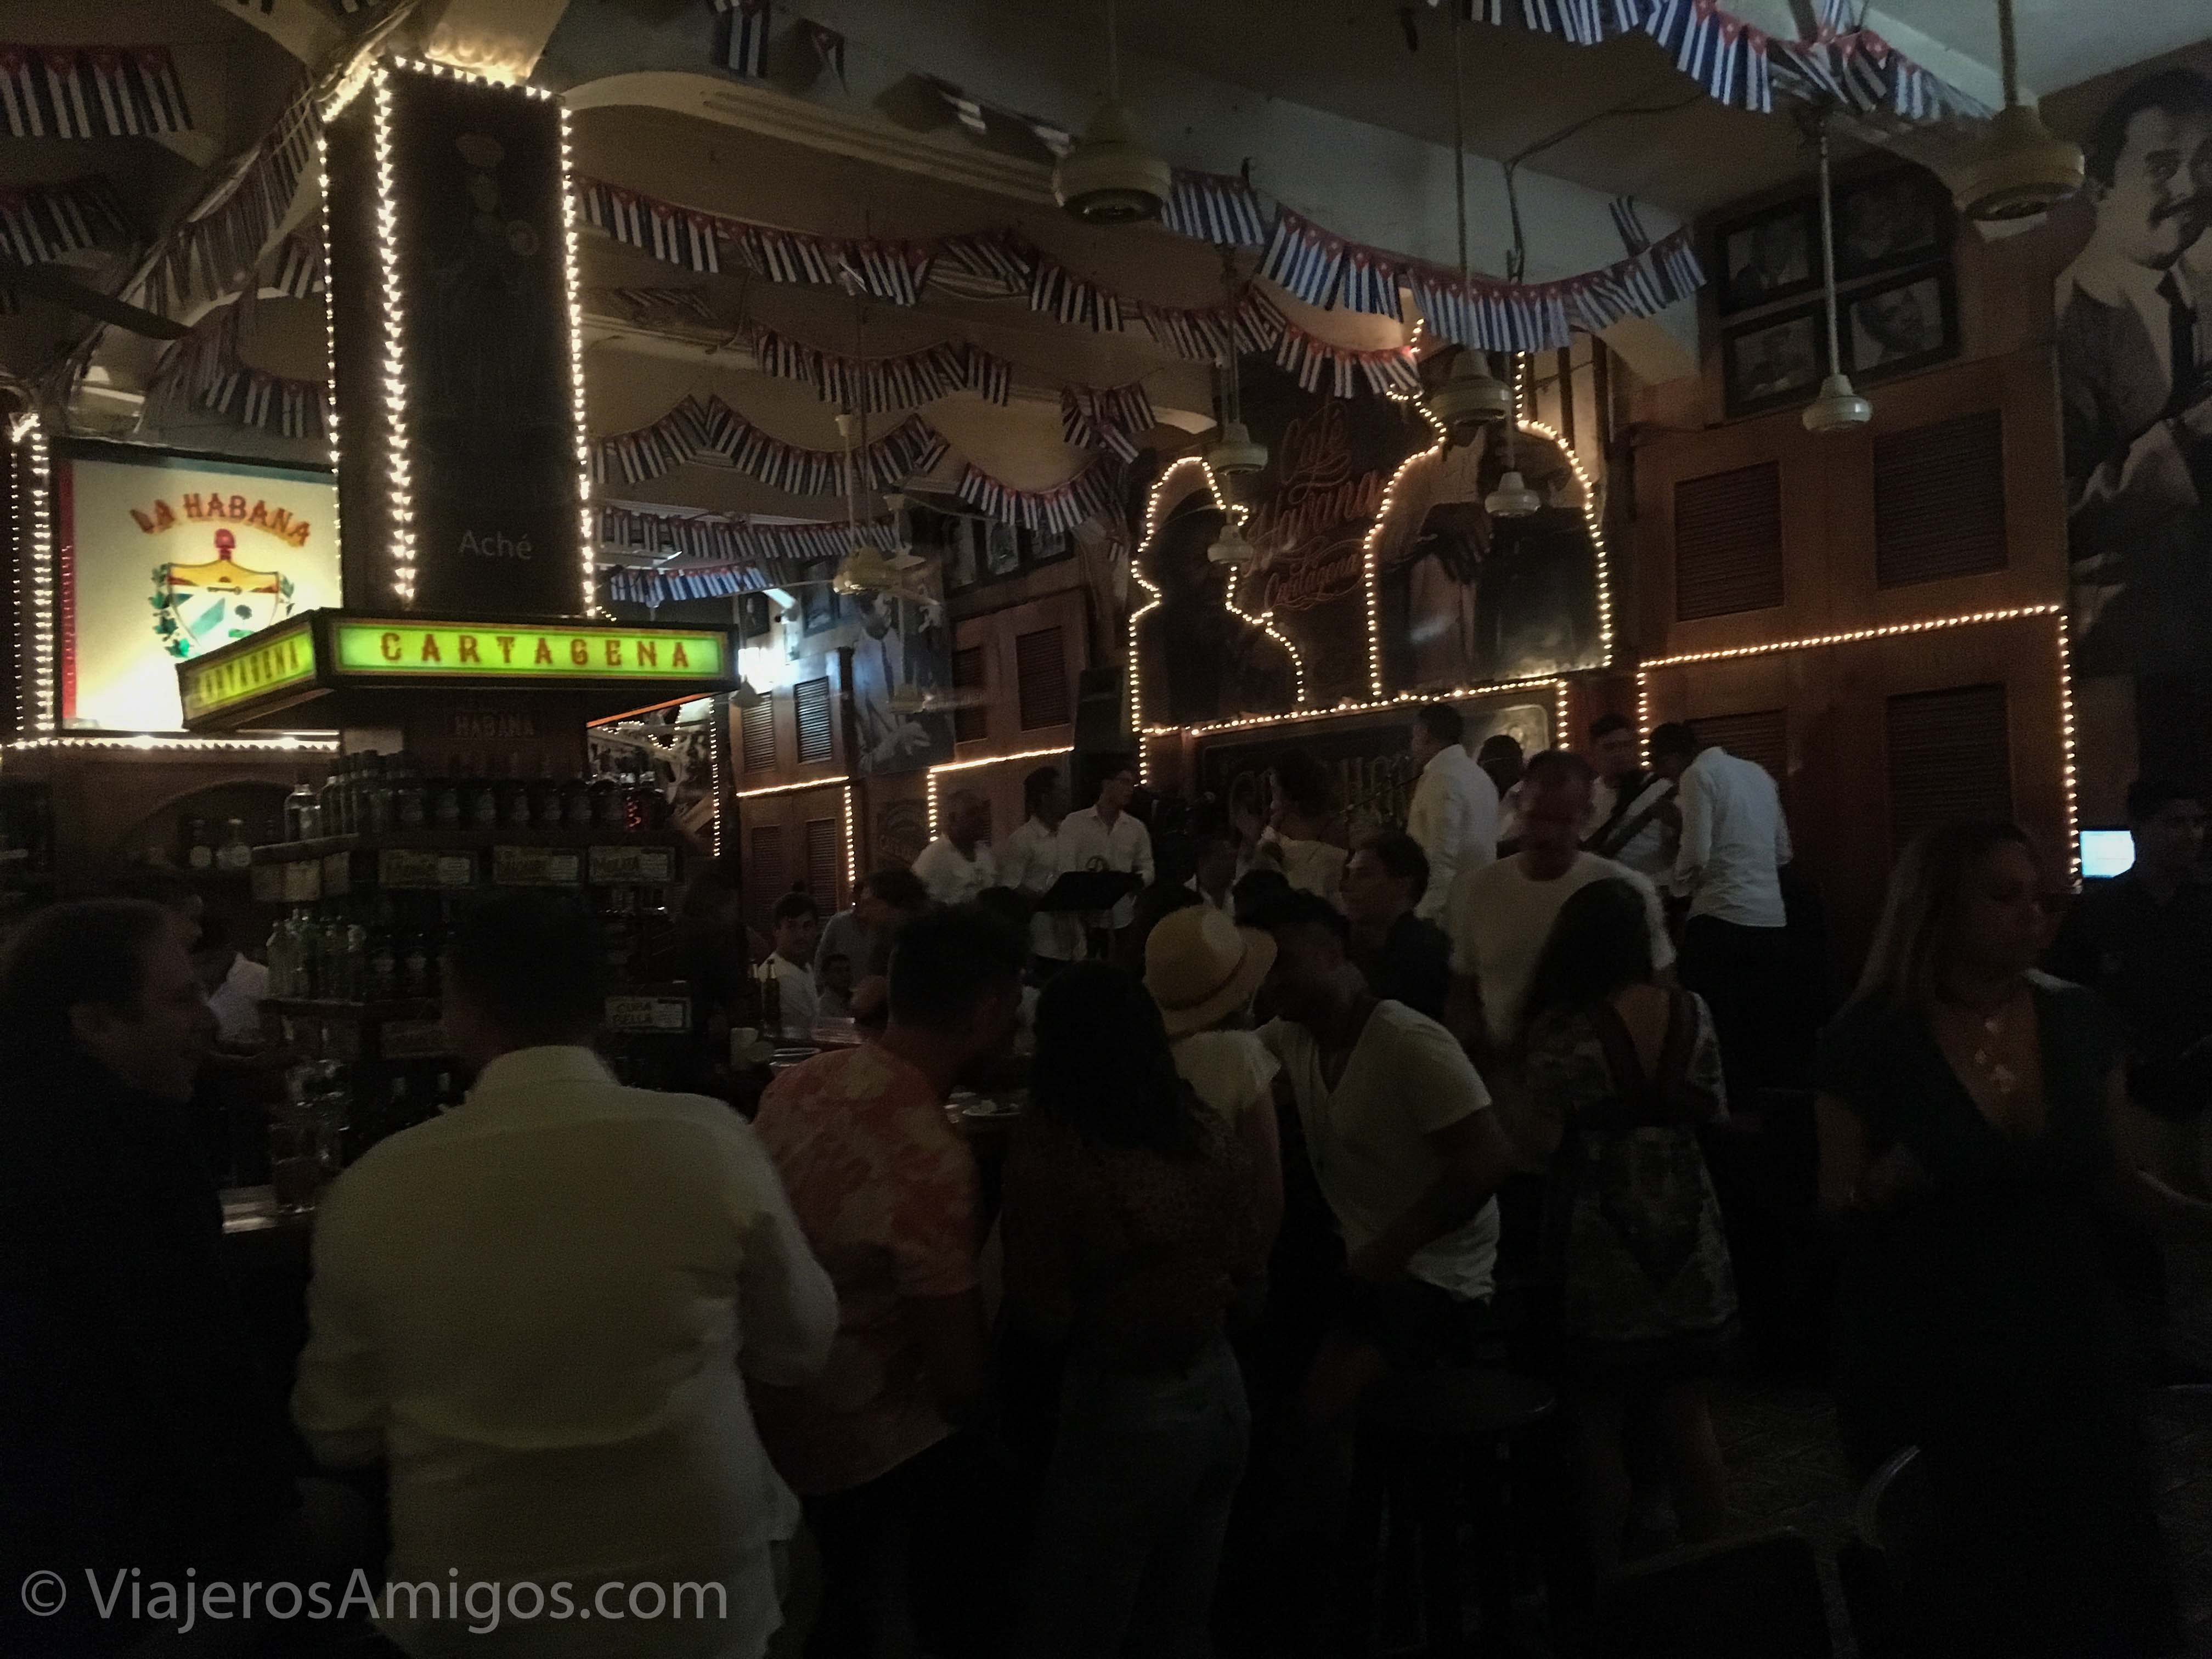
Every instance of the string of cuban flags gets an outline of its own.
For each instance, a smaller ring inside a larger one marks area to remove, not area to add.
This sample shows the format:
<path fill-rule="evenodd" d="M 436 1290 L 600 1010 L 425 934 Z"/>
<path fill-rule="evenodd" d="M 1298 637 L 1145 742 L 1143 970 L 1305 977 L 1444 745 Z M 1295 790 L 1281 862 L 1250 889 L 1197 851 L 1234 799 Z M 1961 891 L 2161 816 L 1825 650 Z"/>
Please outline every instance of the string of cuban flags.
<path fill-rule="evenodd" d="M 637 485 L 689 463 L 734 467 L 788 495 L 823 496 L 844 494 L 847 482 L 845 453 L 793 444 L 758 428 L 716 395 L 688 396 L 651 425 L 592 441 L 592 467 L 596 484 Z M 1066 530 L 1090 516 L 1111 513 L 1115 501 L 1111 469 L 1102 453 L 1071 478 L 1047 490 L 1028 490 L 1008 485 L 964 460 L 952 489 L 985 515 L 1044 532 Z M 933 471 L 950 455 L 950 444 L 923 416 L 914 414 L 852 453 L 860 487 L 871 490 L 896 489 L 909 477 Z M 1155 422 L 1140 384 L 1098 392 L 1072 387 L 1063 393 L 1063 431 L 1083 433 L 1108 453 L 1127 459 L 1135 454 L 1134 438 Z"/>
<path fill-rule="evenodd" d="M 1162 349 L 1200 362 L 1219 356 L 1235 336 L 1244 350 L 1271 350 L 1307 390 L 1405 392 L 1417 384 L 1412 356 L 1400 349 L 1360 351 L 1336 345 L 1294 324 L 1255 289 L 1231 306 L 1176 308 L 1130 296 L 1073 270 L 1007 230 L 992 230 L 926 240 L 825 237 L 775 228 L 660 200 L 599 179 L 577 179 L 580 217 L 616 240 L 702 275 L 740 269 L 769 282 L 828 284 L 842 280 L 884 302 L 912 307 L 932 283 L 966 298 L 1025 297 L 1033 311 L 1104 334 L 1146 331 Z M 1220 245 L 1261 246 L 1257 275 L 1309 305 L 1399 319 L 1401 286 L 1411 288 L 1432 332 L 1488 350 L 1533 351 L 1565 346 L 1575 329 L 1595 331 L 1630 317 L 1649 315 L 1695 292 L 1705 278 L 1686 227 L 1656 243 L 1633 246 L 1614 264 L 1560 281 L 1529 284 L 1472 277 L 1355 243 L 1285 208 L 1276 209 L 1270 230 L 1257 193 L 1239 178 L 1183 172 L 1176 175 L 1176 198 L 1192 231 Z"/>
<path fill-rule="evenodd" d="M 599 592 L 613 599 L 651 606 L 681 599 L 730 597 L 801 578 L 805 566 L 841 557 L 856 541 L 889 552 L 897 545 L 896 526 L 888 519 L 859 524 L 758 524 L 724 515 L 662 514 L 623 505 L 602 505 L 599 513 L 600 547 L 647 554 L 666 559 L 682 557 L 705 562 L 696 566 L 648 568 L 605 566 L 599 574 Z"/>

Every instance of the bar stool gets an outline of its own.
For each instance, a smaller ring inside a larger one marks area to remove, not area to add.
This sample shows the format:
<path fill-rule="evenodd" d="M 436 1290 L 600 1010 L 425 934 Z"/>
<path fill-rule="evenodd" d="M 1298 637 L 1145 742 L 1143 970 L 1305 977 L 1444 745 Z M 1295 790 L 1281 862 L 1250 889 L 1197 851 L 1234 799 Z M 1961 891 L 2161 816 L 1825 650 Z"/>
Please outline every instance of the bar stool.
<path fill-rule="evenodd" d="M 1361 1401 L 1359 1473 L 1354 1486 L 1349 1536 L 1373 1564 L 1387 1513 L 1394 1533 L 1403 1528 L 1416 1536 L 1427 1659 L 1455 1659 L 1471 1651 L 1464 1629 L 1465 1591 L 1460 1534 L 1462 1522 L 1471 1523 L 1484 1647 L 1495 1651 L 1510 1624 L 1513 1595 L 1509 1518 L 1515 1508 L 1510 1486 L 1518 1453 L 1524 1457 L 1554 1416 L 1557 1398 L 1548 1384 L 1508 1371 L 1486 1368 L 1442 1368 L 1395 1373 L 1375 1385 Z M 1357 1573 L 1344 1605 L 1339 1650 L 1350 1656 L 1365 1653 L 1373 1623 L 1376 1572 Z"/>

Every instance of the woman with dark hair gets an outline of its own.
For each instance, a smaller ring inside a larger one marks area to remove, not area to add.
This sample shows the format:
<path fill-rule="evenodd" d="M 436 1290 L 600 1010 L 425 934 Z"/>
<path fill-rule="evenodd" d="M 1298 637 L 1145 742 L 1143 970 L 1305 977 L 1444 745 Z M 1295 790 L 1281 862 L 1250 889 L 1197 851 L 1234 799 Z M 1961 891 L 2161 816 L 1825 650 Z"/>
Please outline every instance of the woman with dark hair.
<path fill-rule="evenodd" d="M 1732 1327 L 1737 1302 L 1717 1199 L 1698 1146 L 1698 1131 L 1725 1117 L 1718 1048 L 1710 1013 L 1695 994 L 1656 985 L 1646 900 L 1626 881 L 1608 878 L 1582 888 L 1563 906 L 1531 980 L 1527 1070 L 1534 1120 L 1557 1132 L 1545 1223 L 1547 1267 L 1559 1295 L 1558 1338 L 1572 1390 L 1582 1449 L 1583 1509 L 1595 1563 L 1601 1572 L 1618 1565 L 1632 1494 L 1624 1444 L 1630 1435 L 1656 1450 L 1686 1542 L 1716 1537 L 1725 1522 L 1725 1476 L 1705 1388 Z"/>
<path fill-rule="evenodd" d="M 2044 940 L 2043 881 L 2026 836 L 2009 823 L 1941 825 L 1914 840 L 1900 858 L 1856 996 L 1823 1035 L 1816 1069 L 1822 1206 L 1845 1221 L 1835 1344 L 1838 1413 L 1845 1449 L 1862 1477 L 1906 1447 L 1919 1448 L 1935 1505 L 1926 1606 L 1917 1607 L 1932 1651 L 1948 1655 L 2122 1656 L 2173 1650 L 2177 1629 L 2138 1408 L 2128 1376 L 2121 1310 L 2101 1267 L 2110 1204 L 2209 1214 L 2123 1162 L 2115 1147 L 2134 1147 L 2119 1040 L 2094 994 L 2033 971 Z"/>
<path fill-rule="evenodd" d="M 1291 749 L 1280 753 L 1270 765 L 1270 811 L 1265 829 L 1258 830 L 1254 855 L 1255 867 L 1274 866 L 1282 872 L 1293 889 L 1316 895 L 1341 908 L 1341 878 L 1350 853 L 1328 837 L 1334 823 L 1333 799 L 1328 775 L 1321 763 L 1304 750 Z"/>
<path fill-rule="evenodd" d="M 1054 977 L 1040 1000 L 1031 1109 L 1017 1130 L 1006 1171 L 1002 1219 L 1008 1316 L 1028 1335 L 1066 1341 L 1068 1357 L 1059 1425 L 1036 1523 L 1026 1611 L 1018 1651 L 1025 1659 L 1115 1659 L 1126 1651 L 1175 1659 L 1211 1652 L 1206 1630 L 1224 1533 L 1246 1454 L 1249 1412 L 1223 1324 L 1238 1286 L 1262 1271 L 1265 1253 L 1255 1213 L 1253 1174 L 1227 1127 L 1178 1077 L 1159 1011 L 1137 979 L 1105 964 L 1082 963 Z"/>

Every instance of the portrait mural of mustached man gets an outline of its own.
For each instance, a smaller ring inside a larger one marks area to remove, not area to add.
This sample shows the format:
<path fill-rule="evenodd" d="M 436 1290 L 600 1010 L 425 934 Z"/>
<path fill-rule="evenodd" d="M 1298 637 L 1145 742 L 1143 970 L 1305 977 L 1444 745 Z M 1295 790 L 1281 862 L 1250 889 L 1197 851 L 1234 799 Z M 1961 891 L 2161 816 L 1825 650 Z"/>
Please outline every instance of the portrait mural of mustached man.
<path fill-rule="evenodd" d="M 2202 673 L 2212 669 L 2212 47 L 2200 46 L 2045 104 L 2056 126 L 2082 144 L 2088 174 L 2083 195 L 2053 215 L 2052 233 L 2079 246 L 2058 275 L 2054 293 L 2055 335 L 2063 410 L 2075 668 L 2086 675 Z"/>
<path fill-rule="evenodd" d="M 1244 421 L 1271 456 L 1256 481 L 1227 485 L 1250 511 L 1244 527 L 1258 559 L 1233 575 L 1206 556 L 1224 520 L 1205 486 L 1188 474 L 1139 564 L 1161 594 L 1158 612 L 1139 623 L 1147 721 L 1187 724 L 1292 708 L 1303 678 L 1307 707 L 1370 696 L 1365 568 L 1369 539 L 1401 465 L 1434 444 L 1433 430 L 1410 406 L 1373 394 L 1340 398 L 1305 392 L 1267 357 L 1246 357 L 1241 368 Z M 1384 683 L 1389 690 L 1459 686 L 1546 674 L 1596 662 L 1595 550 L 1584 526 L 1575 476 L 1553 445 L 1530 436 L 1517 459 L 1547 502 L 1540 513 L 1497 531 L 1485 521 L 1480 501 L 1503 469 L 1500 447 L 1488 437 L 1408 468 L 1374 542 Z"/>

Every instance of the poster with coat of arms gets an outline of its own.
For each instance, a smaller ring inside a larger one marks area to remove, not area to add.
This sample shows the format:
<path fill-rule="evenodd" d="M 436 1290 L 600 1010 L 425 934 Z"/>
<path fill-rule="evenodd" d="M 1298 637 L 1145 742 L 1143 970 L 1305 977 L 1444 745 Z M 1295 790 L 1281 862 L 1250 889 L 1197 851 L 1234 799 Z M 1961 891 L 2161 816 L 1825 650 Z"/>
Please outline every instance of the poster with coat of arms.
<path fill-rule="evenodd" d="M 59 690 L 64 723 L 70 729 L 161 732 L 182 729 L 175 666 L 304 611 L 341 603 L 334 487 L 328 474 L 155 454 L 124 459 L 106 449 L 64 458 L 56 467 L 55 531 L 71 632 Z"/>

